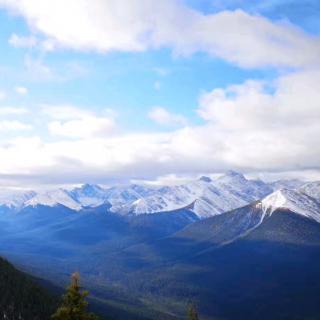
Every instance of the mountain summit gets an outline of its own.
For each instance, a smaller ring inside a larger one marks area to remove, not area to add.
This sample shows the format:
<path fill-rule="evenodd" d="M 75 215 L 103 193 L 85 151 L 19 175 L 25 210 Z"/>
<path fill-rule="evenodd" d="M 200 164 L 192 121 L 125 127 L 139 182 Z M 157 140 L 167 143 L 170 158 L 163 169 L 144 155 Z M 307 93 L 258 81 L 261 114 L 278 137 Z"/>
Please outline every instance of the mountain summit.
<path fill-rule="evenodd" d="M 300 191 L 294 190 L 285 189 L 281 189 L 269 195 L 260 202 L 262 209 L 267 215 L 271 215 L 275 211 L 279 209 L 284 209 L 306 217 L 314 220 L 320 223 L 320 205 L 315 198 L 307 195 Z"/>

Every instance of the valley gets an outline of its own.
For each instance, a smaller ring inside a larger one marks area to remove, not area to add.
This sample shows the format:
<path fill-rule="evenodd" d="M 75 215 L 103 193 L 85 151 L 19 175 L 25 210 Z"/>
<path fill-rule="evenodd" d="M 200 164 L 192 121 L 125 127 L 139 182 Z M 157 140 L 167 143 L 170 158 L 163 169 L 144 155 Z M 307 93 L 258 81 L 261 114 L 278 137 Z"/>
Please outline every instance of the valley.
<path fill-rule="evenodd" d="M 183 319 L 188 303 L 193 302 L 197 305 L 201 319 L 292 319 L 293 313 L 296 319 L 311 319 L 320 311 L 316 292 L 320 289 L 317 273 L 320 267 L 320 223 L 319 185 L 316 181 L 304 184 L 295 189 L 278 188 L 262 181 L 246 179 L 241 173 L 229 172 L 216 180 L 204 178 L 180 186 L 152 188 L 135 185 L 105 188 L 88 184 L 72 190 L 61 189 L 40 193 L 29 191 L 23 194 L 11 194 L 1 198 L 0 229 L 0 254 L 28 273 L 46 280 L 58 286 L 64 286 L 73 271 L 80 271 L 85 285 L 91 292 L 94 306 L 104 314 L 118 318 L 124 316 L 128 319 Z"/>

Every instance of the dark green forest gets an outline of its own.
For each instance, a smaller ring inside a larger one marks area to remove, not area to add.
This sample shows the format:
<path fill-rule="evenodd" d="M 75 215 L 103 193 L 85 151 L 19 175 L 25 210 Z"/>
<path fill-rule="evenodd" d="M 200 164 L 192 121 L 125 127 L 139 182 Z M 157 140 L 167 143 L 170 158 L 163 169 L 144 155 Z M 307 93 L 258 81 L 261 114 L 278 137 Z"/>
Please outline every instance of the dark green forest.
<path fill-rule="evenodd" d="M 41 286 L 30 276 L 18 270 L 7 261 L 1 258 L 0 259 L 0 318 L 10 320 L 43 320 L 50 319 L 51 314 L 53 313 L 57 306 L 58 301 L 57 297 Z"/>

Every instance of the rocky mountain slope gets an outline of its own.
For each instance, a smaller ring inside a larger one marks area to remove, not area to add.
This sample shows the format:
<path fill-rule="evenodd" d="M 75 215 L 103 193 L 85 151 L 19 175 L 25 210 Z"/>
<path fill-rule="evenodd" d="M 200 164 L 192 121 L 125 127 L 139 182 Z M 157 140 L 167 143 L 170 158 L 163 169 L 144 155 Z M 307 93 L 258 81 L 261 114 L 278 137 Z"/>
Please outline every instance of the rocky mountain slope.
<path fill-rule="evenodd" d="M 111 212 L 117 213 L 123 215 L 133 215 L 146 214 L 171 211 L 187 207 L 200 218 L 205 218 L 243 206 L 253 201 L 257 200 L 273 191 L 271 186 L 259 180 L 251 180 L 247 179 L 241 174 L 233 171 L 229 171 L 224 175 L 217 179 L 213 180 L 208 177 L 201 177 L 200 179 L 178 186 L 151 187 L 140 185 L 119 186 L 108 188 L 104 188 L 100 186 L 87 184 L 70 190 L 60 189 L 38 192 L 33 191 L 8 193 L 0 194 L 0 206 L 10 210 L 19 211 L 27 206 L 35 207 L 39 205 L 53 207 L 58 205 L 62 205 L 70 209 L 77 211 L 90 207 L 93 208 L 103 205 L 108 205 Z"/>

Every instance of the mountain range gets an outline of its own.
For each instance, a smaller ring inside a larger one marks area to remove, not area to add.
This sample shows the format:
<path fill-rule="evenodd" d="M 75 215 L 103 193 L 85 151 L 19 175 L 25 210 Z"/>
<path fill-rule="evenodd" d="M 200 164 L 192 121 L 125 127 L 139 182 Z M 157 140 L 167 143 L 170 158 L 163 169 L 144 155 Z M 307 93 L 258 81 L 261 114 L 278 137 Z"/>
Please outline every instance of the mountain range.
<path fill-rule="evenodd" d="M 260 180 L 248 180 L 240 173 L 229 171 L 224 175 L 214 180 L 204 176 L 196 180 L 182 185 L 172 186 L 150 187 L 151 186 L 133 184 L 126 186 L 118 186 L 106 188 L 96 185 L 85 184 L 70 190 L 60 188 L 42 192 L 29 191 L 11 192 L 8 191 L 0 193 L 0 205 L 5 209 L 9 209 L 19 211 L 29 206 L 34 207 L 39 205 L 51 207 L 61 205 L 73 210 L 77 211 L 88 208 L 98 207 L 102 205 L 108 205 L 111 212 L 126 215 L 134 215 L 173 211 L 182 208 L 187 207 L 200 218 L 205 218 L 231 210 L 245 205 L 261 198 L 282 187 L 293 186 L 301 186 L 302 182 L 295 180 L 284 180 L 271 183 L 266 183 Z"/>
<path fill-rule="evenodd" d="M 177 186 L 152 187 L 141 185 L 118 186 L 106 188 L 88 184 L 69 190 L 61 189 L 39 192 L 4 193 L 0 195 L 0 253 L 21 268 L 56 285 L 64 285 L 73 271 L 80 271 L 87 287 L 106 313 L 120 319 L 183 319 L 187 303 L 193 301 L 198 307 L 201 319 L 314 319 L 320 312 L 318 294 L 320 287 L 320 182 L 303 183 L 297 180 L 278 181 L 270 183 L 247 179 L 240 173 L 231 171 L 218 178 L 202 177 L 194 181 Z"/>

